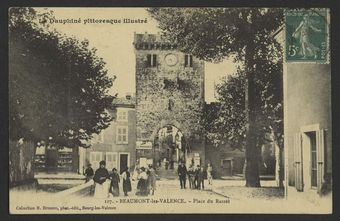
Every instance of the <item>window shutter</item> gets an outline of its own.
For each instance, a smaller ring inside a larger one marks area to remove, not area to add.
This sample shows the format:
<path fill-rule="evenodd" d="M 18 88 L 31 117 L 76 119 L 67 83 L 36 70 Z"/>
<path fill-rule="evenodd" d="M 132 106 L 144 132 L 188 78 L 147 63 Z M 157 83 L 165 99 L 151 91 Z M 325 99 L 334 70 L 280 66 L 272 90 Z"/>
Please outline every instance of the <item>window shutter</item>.
<path fill-rule="evenodd" d="M 317 156 L 317 186 L 318 192 L 320 192 L 322 185 L 324 177 L 324 138 L 324 134 L 325 136 L 324 130 L 320 130 L 316 132 Z"/>
<path fill-rule="evenodd" d="M 185 67 L 189 66 L 188 65 L 188 55 L 185 55 Z"/>
<path fill-rule="evenodd" d="M 190 57 L 190 67 L 193 67 L 193 56 L 192 55 L 188 56 Z"/>
<path fill-rule="evenodd" d="M 303 174 L 302 155 L 302 144 L 301 135 L 300 133 L 296 133 L 294 139 L 294 156 L 295 174 L 295 186 L 298 191 L 303 191 Z"/>
<path fill-rule="evenodd" d="M 154 67 L 156 67 L 157 62 L 157 58 L 156 54 L 153 54 L 153 58 L 152 65 Z"/>
<path fill-rule="evenodd" d="M 151 54 L 147 54 L 147 67 L 151 67 Z"/>
<path fill-rule="evenodd" d="M 117 128 L 116 137 L 116 143 L 119 143 L 120 141 L 120 128 Z"/>

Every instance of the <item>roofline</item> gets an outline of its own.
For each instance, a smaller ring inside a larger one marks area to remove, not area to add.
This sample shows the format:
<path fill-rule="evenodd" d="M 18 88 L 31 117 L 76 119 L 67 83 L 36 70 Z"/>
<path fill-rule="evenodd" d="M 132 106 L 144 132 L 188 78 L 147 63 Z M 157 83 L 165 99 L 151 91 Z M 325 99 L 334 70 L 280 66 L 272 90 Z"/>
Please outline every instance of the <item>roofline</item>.
<path fill-rule="evenodd" d="M 111 106 L 116 107 L 122 107 L 131 108 L 135 108 L 136 105 L 134 104 L 114 104 Z"/>

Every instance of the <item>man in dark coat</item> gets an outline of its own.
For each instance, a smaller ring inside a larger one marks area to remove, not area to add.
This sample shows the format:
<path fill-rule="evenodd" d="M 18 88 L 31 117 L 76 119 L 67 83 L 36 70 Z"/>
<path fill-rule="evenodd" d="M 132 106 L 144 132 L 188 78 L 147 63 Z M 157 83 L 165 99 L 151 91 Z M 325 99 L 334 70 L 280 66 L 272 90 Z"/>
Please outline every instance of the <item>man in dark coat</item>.
<path fill-rule="evenodd" d="M 202 167 L 198 169 L 197 179 L 198 185 L 198 189 L 201 190 L 201 189 L 204 190 L 204 168 Z"/>
<path fill-rule="evenodd" d="M 180 182 L 181 189 L 184 189 L 182 188 L 186 189 L 186 181 L 187 169 L 183 162 L 181 161 L 179 166 L 178 167 L 178 174 Z"/>
<path fill-rule="evenodd" d="M 197 165 L 197 167 L 194 172 L 194 181 L 195 187 L 196 189 L 200 189 L 199 187 L 200 183 L 199 179 L 200 173 L 200 165 Z"/>
<path fill-rule="evenodd" d="M 86 177 L 86 182 L 87 182 L 93 179 L 94 172 L 91 166 L 93 165 L 89 164 L 88 163 L 88 167 L 85 171 L 84 174 Z"/>

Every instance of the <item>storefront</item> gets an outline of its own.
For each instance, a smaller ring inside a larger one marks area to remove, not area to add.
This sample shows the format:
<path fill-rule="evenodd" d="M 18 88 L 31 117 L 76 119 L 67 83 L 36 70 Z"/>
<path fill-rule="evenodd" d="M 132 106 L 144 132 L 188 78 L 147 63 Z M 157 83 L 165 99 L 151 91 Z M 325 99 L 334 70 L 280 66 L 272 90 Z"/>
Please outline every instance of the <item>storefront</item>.
<path fill-rule="evenodd" d="M 77 150 L 75 150 L 71 148 L 65 148 L 59 149 L 55 147 L 48 147 L 42 146 L 36 148 L 35 158 L 34 163 L 35 167 L 35 171 L 40 172 L 62 172 L 60 171 L 69 172 L 78 172 L 78 161 L 79 163 L 78 157 L 79 159 L 78 152 L 78 148 L 74 148 Z"/>

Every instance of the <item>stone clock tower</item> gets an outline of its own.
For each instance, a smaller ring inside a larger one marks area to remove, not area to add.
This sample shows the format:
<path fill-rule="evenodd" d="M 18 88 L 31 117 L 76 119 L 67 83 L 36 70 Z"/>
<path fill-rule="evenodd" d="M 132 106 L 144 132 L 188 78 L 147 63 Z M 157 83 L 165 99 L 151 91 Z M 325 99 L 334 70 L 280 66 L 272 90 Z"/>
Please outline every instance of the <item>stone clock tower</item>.
<path fill-rule="evenodd" d="M 176 163 L 183 160 L 188 166 L 190 163 L 199 164 L 204 164 L 205 149 L 204 148 L 204 132 L 201 123 L 201 119 L 203 111 L 204 97 L 204 62 L 196 58 L 191 55 L 180 52 L 173 43 L 167 41 L 159 35 L 149 34 L 138 34 L 134 33 L 134 45 L 136 60 L 136 100 L 137 122 L 137 159 L 139 159 L 141 165 L 154 163 L 153 164 L 161 167 L 162 163 L 168 161 L 170 167 L 176 168 Z"/>

